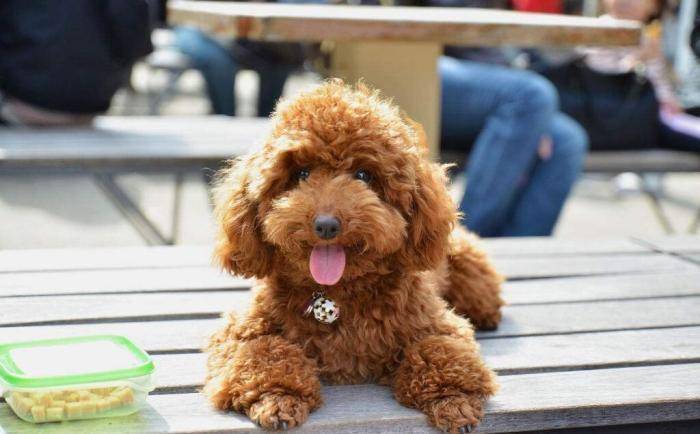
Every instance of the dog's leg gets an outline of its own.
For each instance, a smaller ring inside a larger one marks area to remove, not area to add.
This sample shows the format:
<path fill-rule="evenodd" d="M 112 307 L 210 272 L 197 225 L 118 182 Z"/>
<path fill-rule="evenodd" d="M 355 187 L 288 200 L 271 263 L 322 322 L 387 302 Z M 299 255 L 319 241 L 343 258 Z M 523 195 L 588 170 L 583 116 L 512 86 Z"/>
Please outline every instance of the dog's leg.
<path fill-rule="evenodd" d="M 484 330 L 492 330 L 497 328 L 501 318 L 500 308 L 504 303 L 499 294 L 502 278 L 493 268 L 486 254 L 477 245 L 478 238 L 459 227 L 452 232 L 450 239 L 450 246 L 446 264 L 437 271 L 439 280 L 442 284 L 442 294 L 445 300 L 452 305 L 457 313 L 468 317 L 476 328 Z"/>
<path fill-rule="evenodd" d="M 266 429 L 285 429 L 300 425 L 308 418 L 309 412 L 319 407 L 321 403 L 320 384 L 317 365 L 314 361 L 306 357 L 300 347 L 278 336 L 267 335 L 245 340 L 220 339 L 227 330 L 222 330 L 219 335 L 214 337 L 209 347 L 208 375 L 203 392 L 219 410 L 233 409 L 246 414 L 255 422 Z"/>
<path fill-rule="evenodd" d="M 425 413 L 431 423 L 440 429 L 452 433 L 470 432 L 483 416 L 483 402 L 495 393 L 498 388 L 495 375 L 483 362 L 480 357 L 477 345 L 472 336 L 430 336 L 405 349 L 405 356 L 395 375 L 393 385 L 395 395 L 398 401 L 407 406 L 419 409 Z"/>

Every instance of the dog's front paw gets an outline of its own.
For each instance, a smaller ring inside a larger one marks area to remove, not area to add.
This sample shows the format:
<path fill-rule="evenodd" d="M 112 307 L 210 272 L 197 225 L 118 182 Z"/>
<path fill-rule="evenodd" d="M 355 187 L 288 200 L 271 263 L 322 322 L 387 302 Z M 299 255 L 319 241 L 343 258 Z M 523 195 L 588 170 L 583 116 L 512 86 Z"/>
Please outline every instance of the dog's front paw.
<path fill-rule="evenodd" d="M 248 416 L 256 423 L 266 429 L 286 429 L 298 426 L 305 422 L 308 417 L 310 411 L 310 407 L 308 403 L 293 395 L 270 393 L 264 395 L 248 409 Z"/>
<path fill-rule="evenodd" d="M 435 401 L 430 404 L 427 409 L 427 414 L 431 423 L 444 432 L 455 433 L 461 434 L 471 432 L 473 428 L 477 425 L 483 416 L 483 403 L 481 399 L 475 396 L 465 395 L 459 395 L 443 398 Z"/>

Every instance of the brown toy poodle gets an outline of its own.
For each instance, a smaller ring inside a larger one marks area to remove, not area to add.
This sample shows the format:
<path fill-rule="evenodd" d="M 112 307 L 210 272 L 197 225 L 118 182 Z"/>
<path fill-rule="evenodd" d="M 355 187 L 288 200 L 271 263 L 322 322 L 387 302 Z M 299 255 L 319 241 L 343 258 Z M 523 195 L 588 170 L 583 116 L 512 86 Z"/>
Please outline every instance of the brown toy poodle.
<path fill-rule="evenodd" d="M 227 272 L 260 279 L 248 315 L 237 320 L 230 316 L 228 324 L 214 335 L 208 345 L 208 372 L 204 392 L 217 408 L 243 412 L 265 429 L 285 429 L 300 425 L 322 402 L 320 381 L 335 384 L 377 382 L 391 387 L 399 403 L 422 410 L 433 425 L 448 432 L 468 432 L 483 416 L 483 402 L 497 391 L 496 376 L 482 361 L 470 322 L 479 328 L 494 329 L 500 320 L 500 278 L 483 252 L 474 246 L 475 237 L 456 227 L 457 211 L 447 191 L 444 168 L 428 160 L 423 128 L 401 114 L 398 108 L 361 84 L 353 88 L 333 79 L 291 100 L 281 102 L 272 120 L 274 128 L 261 150 L 237 160 L 221 174 L 216 191 L 216 217 L 220 227 L 215 258 Z"/>

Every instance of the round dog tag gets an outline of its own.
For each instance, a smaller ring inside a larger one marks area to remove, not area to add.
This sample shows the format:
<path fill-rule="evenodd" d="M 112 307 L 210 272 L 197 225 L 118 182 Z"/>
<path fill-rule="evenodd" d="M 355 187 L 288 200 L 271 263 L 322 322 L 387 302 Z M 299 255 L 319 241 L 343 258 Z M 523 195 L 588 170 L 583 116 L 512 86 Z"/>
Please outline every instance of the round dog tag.
<path fill-rule="evenodd" d="M 330 324 L 337 320 L 339 316 L 339 309 L 334 302 L 330 299 L 324 296 L 320 296 L 314 300 L 313 306 L 313 310 L 314 316 L 318 321 L 326 324 Z"/>

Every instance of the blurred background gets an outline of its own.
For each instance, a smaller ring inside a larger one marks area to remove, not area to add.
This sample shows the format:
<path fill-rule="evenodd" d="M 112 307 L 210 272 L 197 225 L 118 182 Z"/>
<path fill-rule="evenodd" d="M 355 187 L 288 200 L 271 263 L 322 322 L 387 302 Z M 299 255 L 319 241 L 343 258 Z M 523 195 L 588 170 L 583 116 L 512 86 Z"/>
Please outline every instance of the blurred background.
<path fill-rule="evenodd" d="M 224 37 L 210 37 L 196 30 L 168 25 L 163 2 L 147 2 L 151 46 L 136 54 L 124 79 L 116 88 L 104 117 L 167 117 L 223 115 L 247 118 L 267 114 L 275 92 L 288 97 L 323 79 L 328 74 L 324 43 L 271 49 L 244 44 Z M 0 249 L 144 245 L 149 243 L 89 173 L 45 170 L 3 171 L 0 165 Z M 578 239 L 633 236 L 651 236 L 691 230 L 700 206 L 700 173 L 690 170 L 683 173 L 668 171 L 664 165 L 639 173 L 631 162 L 631 169 L 608 173 L 584 169 L 575 181 L 552 232 L 555 237 Z M 692 48 L 697 6 L 695 1 L 632 1 L 639 5 L 651 4 L 648 14 L 642 12 L 646 35 L 655 34 L 674 101 L 657 100 L 658 111 L 674 114 L 700 105 L 700 69 Z M 167 234 L 172 228 L 175 196 L 174 173 L 134 173 L 115 174 L 114 180 L 157 229 Z M 175 244 L 208 244 L 214 235 L 206 178 L 197 173 L 183 174 Z M 623 0 L 614 11 L 615 2 L 574 0 L 550 1 L 464 1 L 417 5 L 518 9 L 526 12 L 582 15 L 629 14 Z M 497 64 L 520 70 L 553 71 L 554 81 L 562 66 L 575 64 L 569 59 L 598 55 L 575 48 L 563 50 L 499 48 Z M 45 131 L 46 125 L 33 125 L 22 117 L 21 105 L 12 112 L 13 91 L 7 71 L 26 61 L 19 57 L 14 65 L 1 53 L 0 87 L 5 100 L 4 128 L 0 129 L 0 149 L 14 131 L 32 129 Z M 0 22 L 17 17 L 20 26 L 27 26 L 29 13 L 20 5 L 47 3 L 6 1 Z M 218 49 L 223 53 L 224 78 L 218 79 L 199 54 Z M 461 202 L 469 174 L 456 168 L 451 188 L 456 201 Z M 539 158 L 547 162 L 547 152 L 557 152 L 557 142 L 544 133 L 538 147 Z M 636 94 L 630 106 L 619 104 L 614 110 L 628 110 L 635 117 L 634 103 L 647 104 Z M 14 42 L 8 35 L 0 36 L 0 49 L 12 51 Z M 444 161 L 462 163 L 459 157 L 449 156 L 451 150 L 443 142 Z M 453 54 L 452 59 L 475 59 L 473 52 Z M 260 66 L 259 59 L 274 59 L 271 74 L 269 65 Z M 223 91 L 213 92 L 216 80 Z M 3 29 L 13 28 L 13 24 L 3 23 Z M 62 87 L 59 79 L 50 86 Z M 59 110 L 50 106 L 49 114 Z M 68 123 L 84 121 L 71 118 Z M 645 149 L 657 145 L 639 145 Z M 564 74 L 575 74 L 568 68 Z"/>

